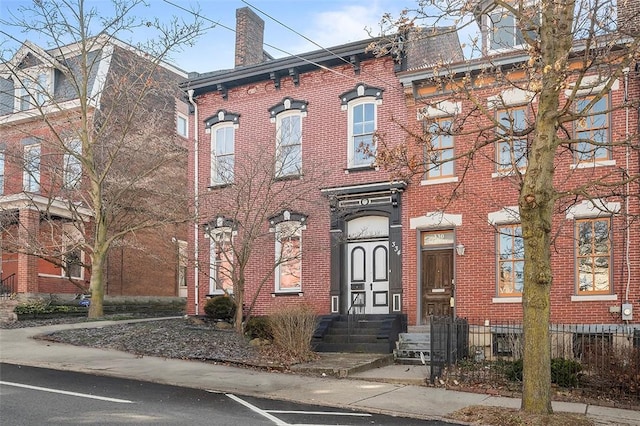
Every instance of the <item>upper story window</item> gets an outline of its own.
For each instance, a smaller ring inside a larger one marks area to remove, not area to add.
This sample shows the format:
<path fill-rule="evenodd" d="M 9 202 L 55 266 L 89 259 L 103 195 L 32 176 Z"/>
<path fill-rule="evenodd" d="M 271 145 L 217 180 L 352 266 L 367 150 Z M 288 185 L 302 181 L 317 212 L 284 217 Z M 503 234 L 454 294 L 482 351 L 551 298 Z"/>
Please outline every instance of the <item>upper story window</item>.
<path fill-rule="evenodd" d="M 275 232 L 275 261 L 276 265 L 275 274 L 275 292 L 300 292 L 302 288 L 302 232 L 306 227 L 306 216 L 296 213 L 292 213 L 285 210 L 282 214 L 270 220 L 270 224 L 273 226 L 272 231 Z"/>
<path fill-rule="evenodd" d="M 230 184 L 234 181 L 235 149 L 235 132 L 238 127 L 239 119 L 239 115 L 220 110 L 217 114 L 205 120 L 206 132 L 211 134 L 211 186 Z"/>
<path fill-rule="evenodd" d="M 371 167 L 375 159 L 377 146 L 375 138 L 375 133 L 377 130 L 377 108 L 382 102 L 382 89 L 367 86 L 360 84 L 354 90 L 345 93 L 340 96 L 342 104 L 342 109 L 348 111 L 348 129 L 347 168 Z"/>
<path fill-rule="evenodd" d="M 19 77 L 15 83 L 15 100 L 14 109 L 16 112 L 29 110 L 38 107 L 42 106 L 49 101 L 52 93 L 53 81 L 53 74 L 52 70 L 36 67 L 19 71 Z"/>
<path fill-rule="evenodd" d="M 176 117 L 176 131 L 178 135 L 184 137 L 188 137 L 188 121 L 187 117 L 182 114 L 178 113 Z"/>
<path fill-rule="evenodd" d="M 33 143 L 24 146 L 23 151 L 24 149 L 23 184 L 23 190 L 26 192 L 38 192 L 40 189 L 40 173 L 41 151 L 41 145 L 38 143 Z"/>
<path fill-rule="evenodd" d="M 608 97 L 603 97 L 595 101 L 593 97 L 585 97 L 576 100 L 576 112 L 583 116 L 575 122 L 575 135 L 577 142 L 574 147 L 574 162 L 579 163 L 605 161 L 610 159 L 611 155 L 610 149 L 607 145 L 609 142 L 609 128 Z"/>
<path fill-rule="evenodd" d="M 535 5 L 536 1 L 530 0 L 523 5 L 518 14 L 514 14 L 512 11 L 502 7 L 497 7 L 491 10 L 486 17 L 488 33 L 487 36 L 488 50 L 492 52 L 516 48 L 524 45 L 528 39 L 537 39 L 537 28 L 540 22 L 540 16 Z M 526 38 L 524 34 L 528 34 Z"/>
<path fill-rule="evenodd" d="M 428 132 L 430 139 L 430 143 L 425 146 L 425 162 L 426 170 L 425 177 L 427 180 L 432 179 L 439 179 L 455 176 L 454 160 L 454 137 L 451 132 L 452 122 L 452 118 L 441 118 L 435 120 L 429 125 Z"/>
<path fill-rule="evenodd" d="M 73 140 L 66 143 L 65 147 L 66 150 L 63 156 L 63 188 L 68 189 L 75 189 L 79 187 L 81 181 L 82 171 L 82 167 L 80 158 L 82 145 L 79 140 Z"/>
<path fill-rule="evenodd" d="M 307 116 L 307 102 L 286 98 L 282 102 L 269 109 L 271 117 L 271 121 L 276 123 L 276 146 L 275 173 L 276 177 L 294 176 L 302 174 L 302 118 Z"/>
<path fill-rule="evenodd" d="M 496 119 L 498 123 L 496 130 L 497 141 L 496 146 L 496 158 L 497 170 L 500 172 L 507 172 L 515 170 L 521 170 L 527 167 L 527 137 L 518 134 L 527 128 L 527 108 L 524 106 L 505 109 L 497 110 L 496 115 Z"/>

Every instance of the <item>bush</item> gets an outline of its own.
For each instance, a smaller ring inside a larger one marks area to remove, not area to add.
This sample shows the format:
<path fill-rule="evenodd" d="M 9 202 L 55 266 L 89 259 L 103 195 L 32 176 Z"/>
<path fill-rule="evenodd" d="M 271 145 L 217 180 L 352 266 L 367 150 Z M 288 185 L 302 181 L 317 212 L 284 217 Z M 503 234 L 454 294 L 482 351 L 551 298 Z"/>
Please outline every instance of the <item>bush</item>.
<path fill-rule="evenodd" d="M 273 335 L 270 326 L 269 319 L 264 316 L 259 316 L 255 317 L 250 317 L 245 326 L 245 334 L 251 339 L 258 338 L 262 339 L 273 340 Z"/>
<path fill-rule="evenodd" d="M 277 348 L 282 354 L 296 360 L 298 362 L 304 362 L 315 358 L 315 353 L 311 347 L 311 342 L 317 323 L 317 318 L 314 310 L 307 306 L 298 306 L 285 308 L 271 315 L 268 322 L 273 336 L 273 346 Z"/>
<path fill-rule="evenodd" d="M 555 358 L 551 360 L 551 382 L 566 388 L 573 387 L 577 387 L 579 380 L 579 374 L 582 370 L 582 365 L 578 361 L 571 359 Z"/>
<path fill-rule="evenodd" d="M 221 320 L 231 322 L 235 316 L 236 308 L 235 303 L 232 298 L 225 296 L 217 296 L 207 300 L 207 301 L 204 307 L 205 314 L 209 317 L 215 320 Z"/>
<path fill-rule="evenodd" d="M 576 360 L 560 358 L 555 358 L 551 360 L 551 382 L 565 388 L 573 387 L 577 387 L 579 380 L 579 373 L 581 372 L 582 368 L 581 364 Z M 512 381 L 523 381 L 523 360 L 519 359 L 508 364 L 505 369 L 505 374 L 508 379 Z"/>

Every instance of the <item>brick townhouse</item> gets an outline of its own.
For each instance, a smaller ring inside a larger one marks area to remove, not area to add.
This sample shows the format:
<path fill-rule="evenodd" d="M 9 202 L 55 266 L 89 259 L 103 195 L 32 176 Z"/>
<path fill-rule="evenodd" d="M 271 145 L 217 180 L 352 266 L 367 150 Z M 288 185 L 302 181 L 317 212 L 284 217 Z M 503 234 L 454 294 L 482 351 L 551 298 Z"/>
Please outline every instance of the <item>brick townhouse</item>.
<path fill-rule="evenodd" d="M 482 26 L 484 56 L 436 70 L 425 68 L 400 73 L 400 79 L 408 94 L 409 119 L 414 132 L 430 135 L 432 154 L 425 157 L 425 172 L 404 191 L 406 218 L 403 251 L 404 308 L 411 324 L 427 324 L 430 315 L 456 315 L 484 325 L 522 320 L 523 249 L 518 207 L 518 175 L 526 170 L 527 137 L 507 136 L 532 124 L 537 110 L 537 97 L 526 89 L 526 52 L 517 48 L 522 41 L 514 30 L 515 18 L 504 10 L 493 9 L 478 18 Z M 565 150 L 559 150 L 556 157 L 554 184 L 558 191 L 574 188 L 588 181 L 632 176 L 637 180 L 611 191 L 602 185 L 597 193 L 558 200 L 553 221 L 551 319 L 553 323 L 610 325 L 611 330 L 622 330 L 622 324 L 640 324 L 637 308 L 640 301 L 640 227 L 638 223 L 640 187 L 637 178 L 640 168 L 638 100 L 640 96 L 640 70 L 636 60 L 612 82 L 610 91 L 591 107 L 587 118 L 570 123 L 560 137 L 588 139 L 598 142 L 629 140 L 630 144 L 620 144 L 605 148 L 582 141 Z M 600 72 L 595 68 L 583 78 L 574 105 L 581 109 L 613 78 L 603 65 Z M 468 81 L 473 95 L 454 94 L 453 87 L 461 87 Z M 619 10 L 620 18 L 628 16 L 637 23 L 638 9 Z M 457 156 L 470 151 L 489 140 L 489 145 L 477 150 L 472 159 Z M 570 96 L 577 75 L 569 75 L 565 96 Z M 429 163 L 433 158 L 452 159 L 443 164 Z M 572 70 L 580 69 L 577 56 Z M 476 102 L 487 111 L 482 115 Z"/>
<path fill-rule="evenodd" d="M 83 196 L 88 180 L 78 157 L 73 155 L 81 149 L 78 140 L 72 136 L 80 131 L 78 119 L 81 88 L 86 82 L 90 122 L 111 104 L 122 101 L 115 98 L 121 91 L 113 90 L 110 85 L 122 84 L 130 69 L 149 61 L 131 47 L 117 40 L 91 39 L 86 80 L 80 77 L 80 46 L 74 44 L 48 50 L 26 41 L 9 61 L 0 67 L 0 209 L 2 217 L 2 271 L 3 289 L 23 294 L 87 293 L 90 279 L 90 258 L 80 243 L 91 236 L 93 213 Z M 179 296 L 180 284 L 185 292 L 185 261 L 179 262 L 179 251 L 184 251 L 186 230 L 179 227 L 170 226 L 158 231 L 139 231 L 111 249 L 105 271 L 107 295 Z M 170 132 L 172 141 L 186 148 L 186 105 L 175 104 L 175 95 L 156 100 L 173 105 L 164 118 L 167 128 L 158 125 L 158 132 Z M 162 75 L 175 87 L 187 75 L 177 68 L 166 65 Z M 180 167 L 186 170 L 186 150 Z M 180 136 L 175 136 L 176 119 Z M 64 140 L 65 149 L 61 149 L 59 140 Z M 147 108 L 156 110 L 152 102 Z M 118 120 L 118 116 L 111 116 L 109 120 Z M 85 231 L 79 232 L 78 222 Z M 124 104 L 120 111 L 125 112 Z"/>
<path fill-rule="evenodd" d="M 405 55 L 377 57 L 367 50 L 370 39 L 274 60 L 264 54 L 262 41 L 264 22 L 247 7 L 237 10 L 236 68 L 193 76 L 182 86 L 193 102 L 194 152 L 189 160 L 190 190 L 198 199 L 198 222 L 189 236 L 189 246 L 199 261 L 189 272 L 188 314 L 203 315 L 207 297 L 233 292 L 231 279 L 233 259 L 225 252 L 224 243 L 237 244 L 248 232 L 261 233 L 255 240 L 259 251 L 246 266 L 246 304 L 253 303 L 253 314 L 263 315 L 281 307 L 301 303 L 312 306 L 319 314 L 343 314 L 347 313 L 401 315 L 407 311 L 403 273 L 406 182 L 391 179 L 388 172 L 374 166 L 376 146 L 374 133 L 384 134 L 386 143 L 392 146 L 404 143 L 408 119 L 405 97 L 396 72 L 421 65 L 445 52 L 453 59 L 463 58 L 456 34 L 416 41 Z M 265 209 L 257 231 L 249 228 L 247 211 L 239 218 L 241 205 L 254 212 Z M 267 170 L 259 182 L 264 191 L 249 195 L 257 183 L 246 175 L 255 173 L 258 162 Z M 287 250 L 302 254 L 281 263 L 273 262 Z M 242 204 L 235 198 L 247 197 Z"/>

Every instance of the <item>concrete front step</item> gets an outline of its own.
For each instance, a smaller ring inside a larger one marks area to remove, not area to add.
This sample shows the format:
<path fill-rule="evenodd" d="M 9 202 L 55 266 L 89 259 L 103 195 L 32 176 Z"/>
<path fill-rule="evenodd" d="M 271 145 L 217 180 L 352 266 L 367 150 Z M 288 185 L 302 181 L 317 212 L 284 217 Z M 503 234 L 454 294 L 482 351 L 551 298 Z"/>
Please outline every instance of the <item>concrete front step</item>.
<path fill-rule="evenodd" d="M 322 341 L 324 342 L 318 342 L 314 344 L 314 350 L 317 352 L 341 352 L 364 353 L 389 353 L 389 343 L 385 341 L 384 343 L 329 343 Z"/>

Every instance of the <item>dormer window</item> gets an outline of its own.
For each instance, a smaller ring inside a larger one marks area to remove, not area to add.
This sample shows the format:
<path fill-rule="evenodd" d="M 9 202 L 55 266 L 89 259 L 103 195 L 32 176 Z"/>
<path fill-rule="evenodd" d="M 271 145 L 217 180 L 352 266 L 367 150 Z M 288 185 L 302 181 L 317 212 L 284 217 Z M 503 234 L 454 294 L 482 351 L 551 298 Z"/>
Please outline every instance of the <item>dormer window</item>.
<path fill-rule="evenodd" d="M 49 69 L 37 68 L 31 68 L 18 72 L 16 81 L 14 85 L 15 89 L 15 101 L 14 108 L 16 112 L 29 110 L 35 108 L 40 107 L 50 100 L 52 94 L 53 82 L 53 71 Z"/>
<path fill-rule="evenodd" d="M 498 7 L 490 11 L 486 17 L 488 33 L 487 35 L 488 49 L 491 52 L 501 51 L 521 47 L 526 44 L 526 38 L 534 39 L 537 38 L 536 32 L 536 28 L 539 24 L 540 20 L 534 1 L 529 1 L 527 6 L 523 6 L 520 12 L 516 14 L 509 9 Z"/>

